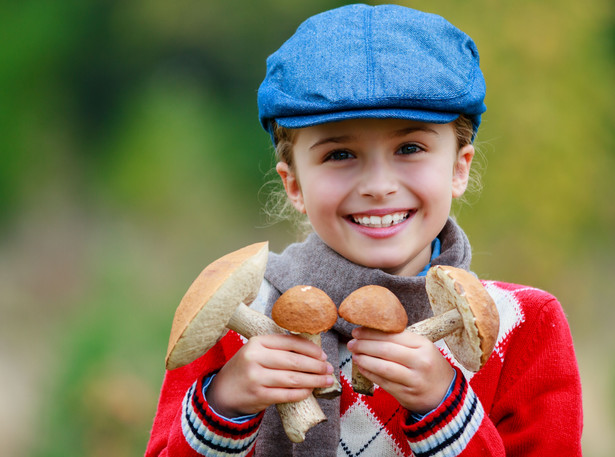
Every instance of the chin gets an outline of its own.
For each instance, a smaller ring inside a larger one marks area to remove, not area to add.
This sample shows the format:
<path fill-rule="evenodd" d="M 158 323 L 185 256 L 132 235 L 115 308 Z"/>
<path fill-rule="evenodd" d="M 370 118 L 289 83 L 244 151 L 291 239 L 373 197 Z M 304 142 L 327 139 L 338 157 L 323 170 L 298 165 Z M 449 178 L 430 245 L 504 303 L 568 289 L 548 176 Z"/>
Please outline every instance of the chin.
<path fill-rule="evenodd" d="M 397 259 L 382 259 L 384 258 L 376 259 L 372 257 L 368 259 L 362 259 L 355 261 L 355 262 L 370 268 L 380 269 L 386 272 L 394 272 L 403 269 L 406 263 Z"/>
<path fill-rule="evenodd" d="M 415 255 L 408 255 L 400 256 L 402 249 L 398 246 L 386 252 L 381 249 L 371 252 L 367 250 L 354 258 L 352 261 L 370 268 L 380 269 L 390 274 L 398 275 L 411 276 L 419 273 L 429 262 L 431 251 L 423 253 L 422 251 Z"/>

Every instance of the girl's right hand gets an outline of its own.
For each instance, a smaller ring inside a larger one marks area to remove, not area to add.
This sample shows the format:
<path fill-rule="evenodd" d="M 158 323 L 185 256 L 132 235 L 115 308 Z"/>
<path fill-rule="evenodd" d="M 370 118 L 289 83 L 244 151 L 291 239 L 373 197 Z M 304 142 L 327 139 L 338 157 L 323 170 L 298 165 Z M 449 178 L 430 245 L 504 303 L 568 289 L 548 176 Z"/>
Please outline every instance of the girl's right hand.
<path fill-rule="evenodd" d="M 299 401 L 307 398 L 314 388 L 327 387 L 333 384 L 333 368 L 326 360 L 326 354 L 314 343 L 295 335 L 267 335 L 252 338 L 229 360 L 213 379 L 206 393 L 208 403 L 217 413 L 229 418 L 258 413 L 273 404 Z"/>

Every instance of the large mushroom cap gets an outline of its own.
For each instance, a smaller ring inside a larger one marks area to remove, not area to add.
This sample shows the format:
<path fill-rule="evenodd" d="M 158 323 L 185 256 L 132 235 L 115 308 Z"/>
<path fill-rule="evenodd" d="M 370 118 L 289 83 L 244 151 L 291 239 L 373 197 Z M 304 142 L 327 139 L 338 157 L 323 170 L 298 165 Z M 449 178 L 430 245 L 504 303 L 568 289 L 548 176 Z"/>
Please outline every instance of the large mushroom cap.
<path fill-rule="evenodd" d="M 194 281 L 185 294 L 176 311 L 172 326 L 166 360 L 166 366 L 169 370 L 183 366 L 195 360 L 209 350 L 226 332 L 226 325 L 241 303 L 249 304 L 255 299 L 263 279 L 268 256 L 268 242 L 263 242 L 251 245 L 230 253 L 208 265 Z"/>
<path fill-rule="evenodd" d="M 445 342 L 458 361 L 465 367 L 472 371 L 478 371 L 487 361 L 493 350 L 499 330 L 499 317 L 496 306 L 491 297 L 482 285 L 479 279 L 467 271 L 454 267 L 437 265 L 428 270 L 426 281 L 426 289 L 434 314 L 442 314 L 451 309 L 457 308 L 464 322 L 464 328 L 457 331 L 445 338 Z"/>
<path fill-rule="evenodd" d="M 408 320 L 407 314 L 401 303 L 395 294 L 385 287 L 374 285 L 369 285 L 359 288 L 353 292 L 344 299 L 339 308 L 339 315 L 347 321 L 351 323 L 389 333 L 397 333 L 402 332 L 406 328 Z"/>
<path fill-rule="evenodd" d="M 282 294 L 274 304 L 272 311 L 272 319 L 280 326 L 292 332 L 301 333 L 317 334 L 329 330 L 335 323 L 338 317 L 337 308 L 329 296 L 322 290 L 312 286 L 300 285 L 291 288 Z"/>

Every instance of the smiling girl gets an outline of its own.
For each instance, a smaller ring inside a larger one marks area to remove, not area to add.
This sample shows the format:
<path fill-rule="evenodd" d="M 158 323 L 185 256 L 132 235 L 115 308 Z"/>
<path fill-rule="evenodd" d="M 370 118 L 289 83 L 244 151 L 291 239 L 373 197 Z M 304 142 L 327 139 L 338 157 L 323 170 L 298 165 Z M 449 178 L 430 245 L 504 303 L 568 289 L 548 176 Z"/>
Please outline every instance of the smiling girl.
<path fill-rule="evenodd" d="M 410 276 L 418 274 L 429 262 L 431 255 L 431 244 L 443 227 L 449 215 L 452 198 L 460 197 L 464 193 L 474 152 L 473 145 L 458 146 L 454 124 L 429 124 L 403 119 L 358 119 L 327 123 L 299 129 L 294 135 L 293 156 L 287 161 L 279 161 L 277 168 L 293 206 L 300 212 L 306 214 L 314 230 L 327 245 L 352 262 L 369 267 L 380 268 L 389 273 Z"/>
<path fill-rule="evenodd" d="M 309 18 L 267 62 L 267 74 L 258 93 L 260 120 L 275 144 L 278 161 L 276 168 L 292 207 L 306 215 L 313 230 L 304 242 L 291 245 L 280 254 L 271 254 L 260 294 L 251 306 L 269 315 L 276 299 L 289 288 L 303 283 L 323 289 L 337 305 L 358 287 L 373 284 L 387 287 L 401 299 L 411 324 L 432 314 L 425 290 L 425 274 L 430 265 L 441 264 L 470 270 L 471 246 L 462 229 L 449 217 L 452 201 L 466 192 L 474 153 L 473 141 L 484 111 L 485 86 L 476 48 L 469 37 L 441 17 L 398 6 L 349 5 Z M 477 374 L 460 368 L 447 349 L 409 331 L 391 335 L 364 328 L 356 328 L 340 319 L 332 330 L 323 335 L 323 349 L 294 335 L 265 335 L 244 341 L 232 331 L 204 356 L 184 368 L 167 372 L 146 456 L 179 456 L 552 456 L 579 456 L 582 423 L 580 381 L 570 333 L 561 305 L 548 293 L 529 287 L 492 281 L 482 281 L 500 311 L 501 326 L 493 355 Z M 305 399 L 315 388 L 331 386 L 337 374 L 342 384 L 341 398 L 318 400 L 329 421 L 312 429 L 303 443 L 293 444 L 286 438 L 273 404 Z M 372 397 L 355 393 L 350 384 L 351 360 L 377 386 Z"/>

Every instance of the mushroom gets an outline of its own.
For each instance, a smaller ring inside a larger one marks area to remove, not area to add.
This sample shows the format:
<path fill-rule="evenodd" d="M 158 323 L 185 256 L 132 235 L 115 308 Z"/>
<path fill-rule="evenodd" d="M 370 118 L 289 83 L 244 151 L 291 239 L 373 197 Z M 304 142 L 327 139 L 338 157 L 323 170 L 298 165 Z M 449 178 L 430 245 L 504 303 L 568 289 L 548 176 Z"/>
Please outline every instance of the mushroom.
<path fill-rule="evenodd" d="M 436 265 L 428 270 L 426 281 L 426 289 L 434 315 L 433 317 L 417 323 L 408 328 L 409 331 L 422 335 L 434 342 L 442 338 L 459 363 L 471 372 L 476 372 L 484 366 L 493 351 L 499 330 L 499 315 L 495 303 L 478 278 L 465 270 L 449 266 Z"/>
<path fill-rule="evenodd" d="M 339 315 L 347 321 L 351 323 L 388 333 L 399 333 L 405 330 L 408 319 L 407 314 L 397 296 L 385 287 L 374 285 L 369 285 L 357 289 L 345 298 L 339 308 Z M 373 383 L 360 373 L 356 365 L 352 363 L 352 385 L 355 392 L 367 395 L 373 395 L 374 387 Z"/>
<path fill-rule="evenodd" d="M 496 305 L 477 277 L 466 271 L 455 267 L 438 265 L 429 269 L 426 279 L 426 289 L 434 317 L 418 322 L 407 328 L 407 331 L 424 336 L 433 342 L 444 338 L 448 348 L 462 366 L 473 372 L 480 370 L 488 360 L 494 348 L 499 330 L 499 317 Z M 344 318 L 341 305 L 339 313 Z"/>
<path fill-rule="evenodd" d="M 272 317 L 275 323 L 291 332 L 309 340 L 321 347 L 321 333 L 329 330 L 336 323 L 338 316 L 337 307 L 328 295 L 320 289 L 309 285 L 299 285 L 291 288 L 282 294 L 274 304 L 272 310 Z M 314 396 L 322 398 L 334 398 L 341 394 L 341 386 L 334 374 L 334 384 L 330 387 L 314 389 Z"/>
<path fill-rule="evenodd" d="M 166 369 L 171 370 L 189 364 L 207 352 L 230 329 L 247 338 L 259 335 L 274 334 L 286 334 L 284 330 L 263 314 L 249 308 L 245 303 L 251 303 L 257 295 L 263 279 L 268 257 L 268 244 L 264 242 L 251 245 L 231 253 L 215 261 L 204 269 L 188 289 L 177 308 L 172 326 L 166 360 Z M 285 403 L 276 405 L 286 432 L 292 442 L 302 442 L 305 438 L 305 434 L 310 428 L 327 419 L 311 394 L 306 400 L 294 403 Z"/>

